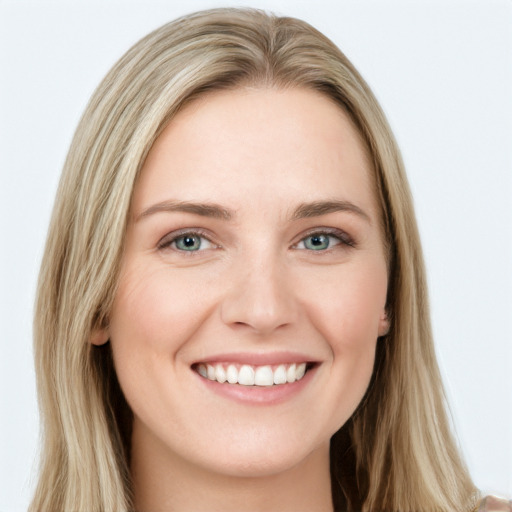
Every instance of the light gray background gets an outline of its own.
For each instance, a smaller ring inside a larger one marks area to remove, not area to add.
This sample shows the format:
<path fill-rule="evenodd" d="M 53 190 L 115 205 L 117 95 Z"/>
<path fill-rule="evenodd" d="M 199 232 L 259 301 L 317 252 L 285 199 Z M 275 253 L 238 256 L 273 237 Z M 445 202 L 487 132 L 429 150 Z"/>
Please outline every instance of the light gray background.
<path fill-rule="evenodd" d="M 177 16 L 198 9 L 226 5 L 249 5 L 303 18 L 332 38 L 356 65 L 374 89 L 387 114 L 402 149 L 415 199 L 428 268 L 433 320 L 437 349 L 460 442 L 476 484 L 485 491 L 512 496 L 512 116 L 512 3 L 508 1 L 334 1 L 262 0 L 227 2 L 190 0 L 186 2 L 126 1 L 15 1 L 0 1 L 0 334 L 0 511 L 8 512 L 25 511 L 35 482 L 38 425 L 31 343 L 32 306 L 39 263 L 57 182 L 74 128 L 95 86 L 120 55 L 146 33 Z"/>

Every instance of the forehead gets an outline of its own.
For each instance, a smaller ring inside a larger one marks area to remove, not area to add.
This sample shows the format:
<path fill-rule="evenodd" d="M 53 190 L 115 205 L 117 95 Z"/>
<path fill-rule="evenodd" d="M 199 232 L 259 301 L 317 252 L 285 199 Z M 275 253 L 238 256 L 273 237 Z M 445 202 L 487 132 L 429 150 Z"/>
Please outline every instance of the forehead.
<path fill-rule="evenodd" d="M 136 187 L 133 206 L 136 211 L 148 206 L 150 202 L 162 201 L 177 196 L 181 200 L 202 200 L 221 199 L 240 206 L 249 198 L 257 196 L 268 196 L 269 201 L 290 196 L 303 201 L 323 200 L 330 195 L 358 195 L 368 208 L 376 209 L 372 183 L 372 170 L 366 147 L 349 116 L 332 100 L 319 92 L 306 89 L 279 89 L 241 88 L 233 90 L 218 91 L 202 96 L 185 107 L 174 117 L 155 142 L 147 157 Z"/>

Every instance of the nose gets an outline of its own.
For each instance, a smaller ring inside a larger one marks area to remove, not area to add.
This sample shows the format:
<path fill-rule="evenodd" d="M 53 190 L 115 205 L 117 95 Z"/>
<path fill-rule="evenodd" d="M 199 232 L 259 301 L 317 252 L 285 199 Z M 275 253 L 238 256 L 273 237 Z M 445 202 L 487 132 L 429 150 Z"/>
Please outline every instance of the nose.
<path fill-rule="evenodd" d="M 221 316 L 224 323 L 232 327 L 245 327 L 260 335 L 268 335 L 281 328 L 294 323 L 298 317 L 298 303 L 295 296 L 291 277 L 284 266 L 275 261 L 269 261 L 269 258 L 262 258 L 258 261 L 243 261 L 233 269 L 229 279 L 232 284 L 225 296 L 221 306 Z"/>

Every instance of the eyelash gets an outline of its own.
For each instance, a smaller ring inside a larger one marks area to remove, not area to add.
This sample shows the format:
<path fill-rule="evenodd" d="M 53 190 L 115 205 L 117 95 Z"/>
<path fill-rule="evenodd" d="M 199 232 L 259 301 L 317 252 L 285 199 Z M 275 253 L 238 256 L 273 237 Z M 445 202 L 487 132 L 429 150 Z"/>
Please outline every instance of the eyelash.
<path fill-rule="evenodd" d="M 172 248 L 172 245 L 176 243 L 179 239 L 185 238 L 187 236 L 194 237 L 198 237 L 206 240 L 213 245 L 216 245 L 205 232 L 199 229 L 185 229 L 167 235 L 161 239 L 158 245 L 158 250 L 172 249 L 178 252 L 184 253 L 188 252 L 191 253 L 200 251 L 189 251 L 181 250 L 176 247 Z"/>
<path fill-rule="evenodd" d="M 313 249 L 298 249 L 298 245 L 307 239 L 314 236 L 325 236 L 336 239 L 340 242 L 334 246 L 341 245 L 354 248 L 356 245 L 355 241 L 346 232 L 339 229 L 331 228 L 325 228 L 323 229 L 314 229 L 307 233 L 296 243 L 292 245 L 292 249 L 305 250 L 312 252 L 324 253 L 332 249 L 332 247 L 316 251 Z M 172 247 L 177 241 L 187 236 L 196 237 L 206 240 L 218 249 L 219 246 L 215 244 L 205 232 L 199 229 L 185 229 L 174 233 L 169 234 L 162 238 L 158 244 L 157 249 L 162 250 L 170 249 L 182 253 L 190 253 L 201 252 L 201 249 L 188 251 Z"/>
<path fill-rule="evenodd" d="M 298 243 L 294 244 L 293 247 L 296 248 L 300 243 L 304 243 L 305 240 L 311 237 L 316 236 L 326 236 L 330 238 L 334 238 L 338 240 L 340 244 L 335 244 L 335 246 L 340 245 L 351 248 L 355 248 L 356 244 L 352 237 L 345 232 L 339 229 L 333 228 L 328 228 L 320 229 L 316 228 L 307 233 L 300 239 Z M 312 252 L 325 253 L 334 248 L 329 246 L 327 249 L 321 250 L 316 251 L 312 249 L 308 249 Z"/>

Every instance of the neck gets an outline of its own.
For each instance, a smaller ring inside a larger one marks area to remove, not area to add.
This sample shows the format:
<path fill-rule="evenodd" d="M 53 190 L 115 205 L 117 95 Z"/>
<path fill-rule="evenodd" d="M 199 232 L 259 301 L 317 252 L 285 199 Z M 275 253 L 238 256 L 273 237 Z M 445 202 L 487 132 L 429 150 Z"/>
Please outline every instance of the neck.
<path fill-rule="evenodd" d="M 333 508 L 332 503 L 329 464 L 329 445 L 320 447 L 295 466 L 274 474 L 258 476 L 236 476 L 211 471 L 185 460 L 154 439 L 150 443 L 146 437 L 143 444 L 137 442 L 137 429 L 133 429 L 131 469 L 134 491 L 135 509 L 139 512 L 189 512 L 196 511 L 227 512 L 243 510 L 249 512 L 293 512 L 305 510 L 323 512 L 332 512 Z"/>

